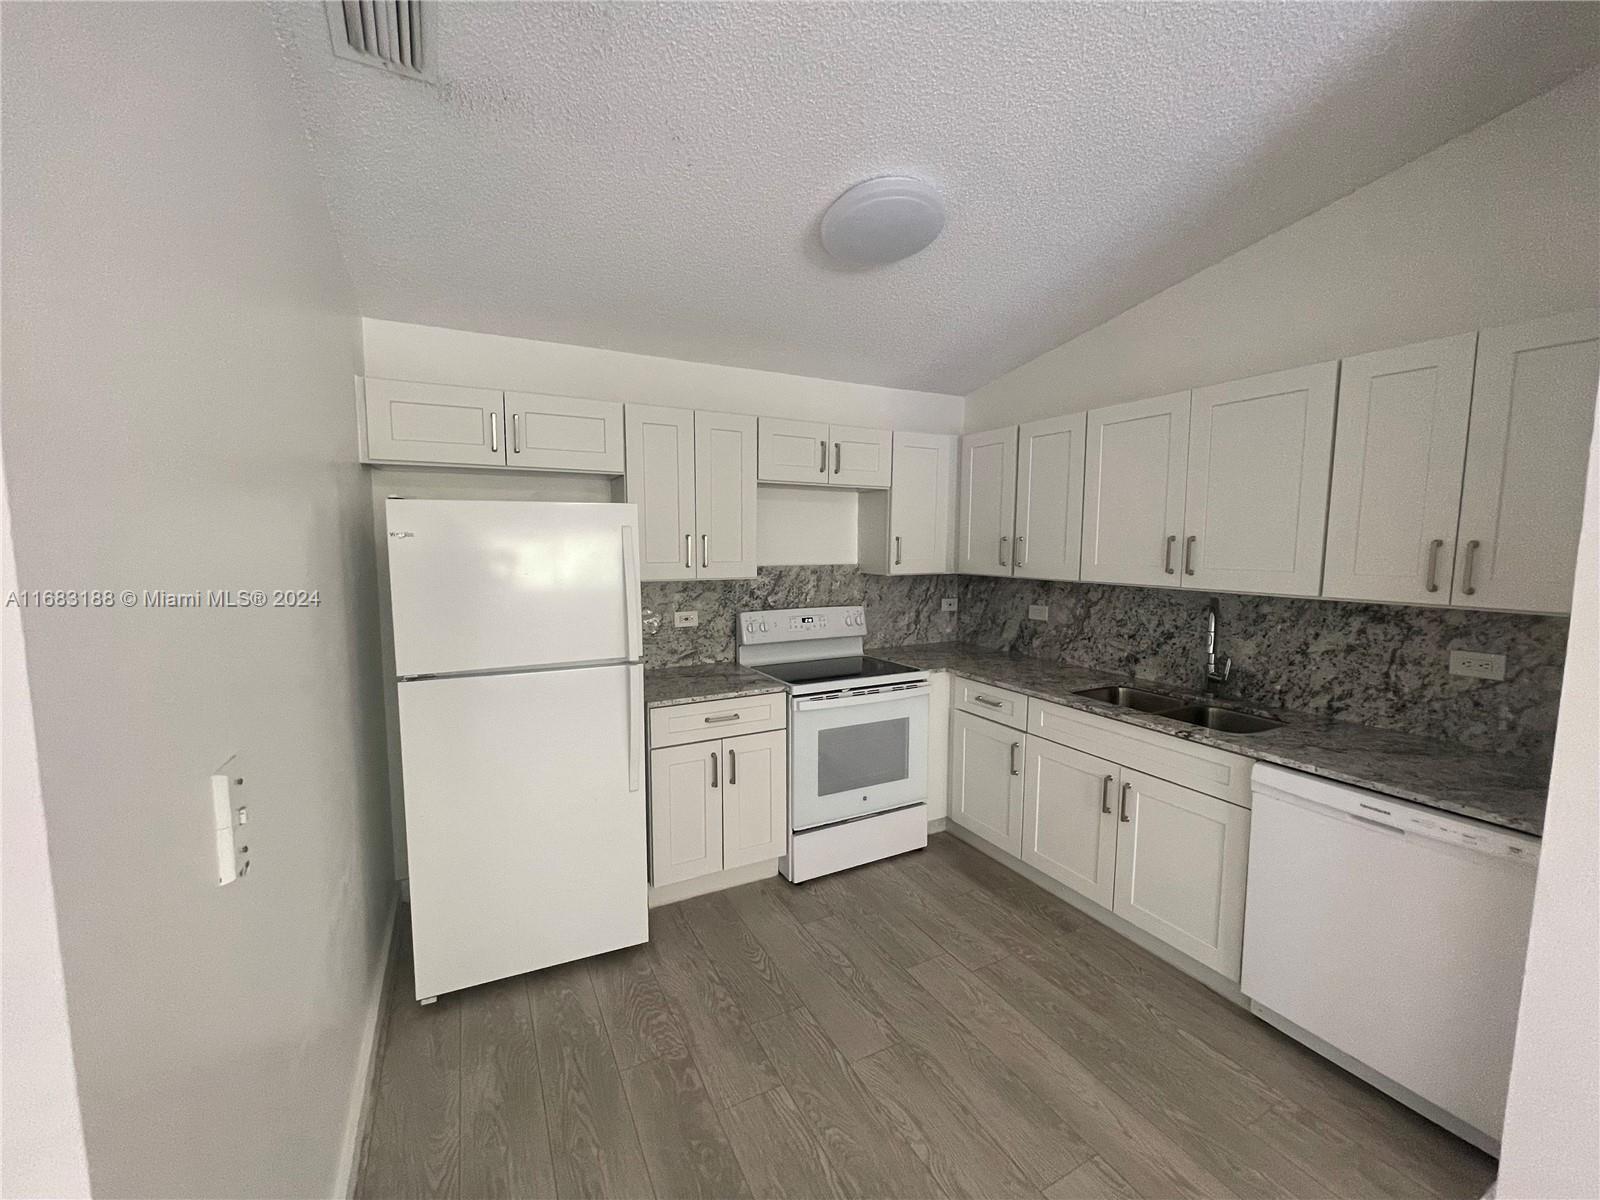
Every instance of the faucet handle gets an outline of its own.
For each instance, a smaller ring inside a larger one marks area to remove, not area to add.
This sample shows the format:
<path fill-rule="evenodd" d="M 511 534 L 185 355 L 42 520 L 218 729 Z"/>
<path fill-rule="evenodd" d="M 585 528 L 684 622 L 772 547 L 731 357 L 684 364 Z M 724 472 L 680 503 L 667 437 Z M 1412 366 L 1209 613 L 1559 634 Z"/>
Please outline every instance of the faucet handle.
<path fill-rule="evenodd" d="M 1232 662 L 1231 656 L 1228 656 L 1224 662 L 1220 674 L 1220 682 L 1227 682 L 1231 676 Z"/>

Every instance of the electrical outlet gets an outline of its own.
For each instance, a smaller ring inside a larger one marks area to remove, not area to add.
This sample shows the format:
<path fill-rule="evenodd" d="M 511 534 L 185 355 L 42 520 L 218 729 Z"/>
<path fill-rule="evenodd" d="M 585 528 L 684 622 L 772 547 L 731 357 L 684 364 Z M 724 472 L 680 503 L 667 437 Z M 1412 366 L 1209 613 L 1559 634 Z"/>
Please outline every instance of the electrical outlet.
<path fill-rule="evenodd" d="M 1049 609 L 1048 605 L 1040 604 L 1030 604 L 1028 607 L 1028 619 L 1035 621 L 1047 621 Z"/>
<path fill-rule="evenodd" d="M 958 605 L 957 599 L 953 597 L 946 597 L 941 600 L 941 612 L 948 613 L 952 613 L 957 611 Z"/>
<path fill-rule="evenodd" d="M 1449 661 L 1449 670 L 1451 674 L 1497 681 L 1504 680 L 1506 661 L 1504 654 L 1463 650 L 1451 650 Z"/>
<path fill-rule="evenodd" d="M 698 625 L 698 611 L 692 610 L 688 611 L 677 611 L 673 613 L 674 626 L 678 628 L 694 627 Z"/>
<path fill-rule="evenodd" d="M 226 761 L 210 778 L 213 815 L 213 832 L 218 886 L 225 886 L 247 875 L 250 868 L 250 854 L 246 828 L 249 816 L 244 794 L 245 780 L 238 755 Z"/>

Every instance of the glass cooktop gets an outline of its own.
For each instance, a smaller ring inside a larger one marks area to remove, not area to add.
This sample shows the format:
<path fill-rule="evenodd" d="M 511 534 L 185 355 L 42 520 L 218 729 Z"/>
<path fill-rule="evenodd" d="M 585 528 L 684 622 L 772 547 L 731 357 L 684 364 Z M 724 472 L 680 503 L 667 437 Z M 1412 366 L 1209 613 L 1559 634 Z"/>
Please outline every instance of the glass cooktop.
<path fill-rule="evenodd" d="M 790 684 L 837 682 L 850 682 L 888 675 L 911 673 L 917 669 L 886 660 L 857 655 L 798 662 L 765 664 L 756 669 L 781 681 Z"/>

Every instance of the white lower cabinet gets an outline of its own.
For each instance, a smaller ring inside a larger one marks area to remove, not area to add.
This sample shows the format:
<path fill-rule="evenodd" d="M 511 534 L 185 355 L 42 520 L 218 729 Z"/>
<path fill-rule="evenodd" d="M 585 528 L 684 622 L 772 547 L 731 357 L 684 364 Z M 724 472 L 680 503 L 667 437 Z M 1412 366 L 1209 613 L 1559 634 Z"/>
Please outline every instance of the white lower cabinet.
<path fill-rule="evenodd" d="M 1118 789 L 1118 822 L 1115 893 L 1112 909 L 1119 916 L 1230 979 L 1240 979 L 1250 812 L 1244 808 L 1124 767 Z"/>
<path fill-rule="evenodd" d="M 1118 821 L 1114 809 L 1121 769 L 1114 763 L 1030 735 L 1026 740 L 1026 762 L 1022 824 L 1025 835 L 1020 856 L 1022 860 L 1102 906 L 1112 908 L 1116 871 Z"/>
<path fill-rule="evenodd" d="M 1020 858 L 1022 846 L 1023 767 L 1022 758 L 1025 735 L 1012 728 L 957 710 L 951 720 L 949 795 L 949 820 Z"/>
<path fill-rule="evenodd" d="M 656 888 L 729 869 L 779 858 L 785 852 L 787 809 L 787 730 L 781 729 L 652 749 L 650 757 L 649 802 L 650 824 L 650 882 Z"/>

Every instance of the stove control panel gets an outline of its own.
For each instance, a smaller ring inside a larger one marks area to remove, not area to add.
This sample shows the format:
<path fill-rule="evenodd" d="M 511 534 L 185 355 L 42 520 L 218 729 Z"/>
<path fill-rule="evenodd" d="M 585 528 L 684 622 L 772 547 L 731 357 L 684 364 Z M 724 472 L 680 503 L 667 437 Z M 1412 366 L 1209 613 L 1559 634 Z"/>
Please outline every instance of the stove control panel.
<path fill-rule="evenodd" d="M 801 641 L 829 638 L 863 638 L 866 631 L 864 609 L 860 606 L 835 606 L 818 608 L 761 611 L 741 613 L 738 619 L 738 641 L 745 645 Z"/>

